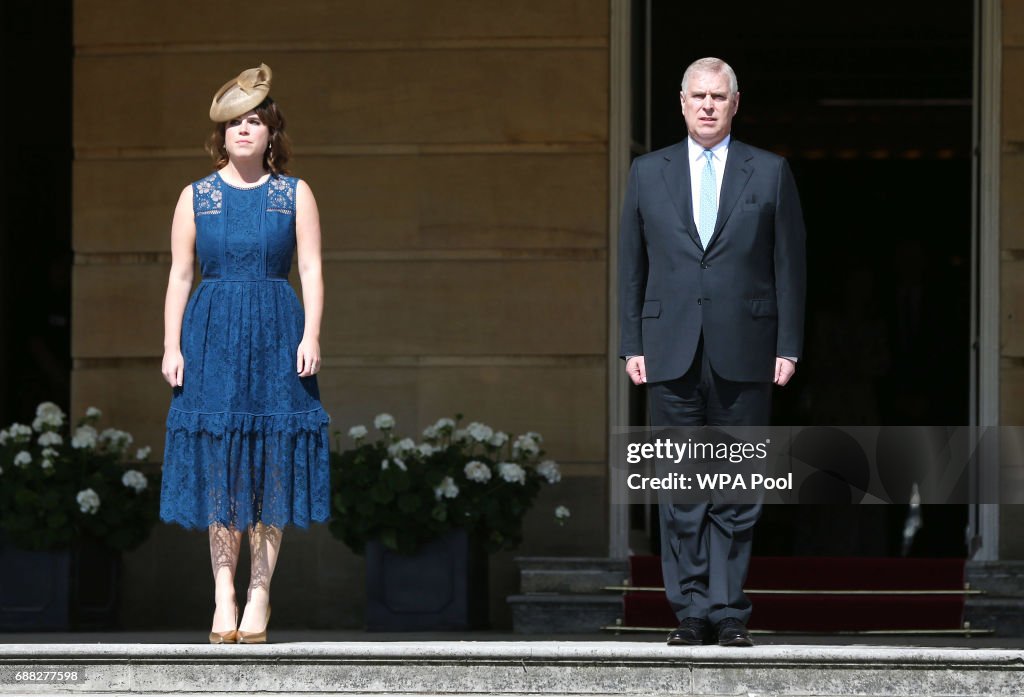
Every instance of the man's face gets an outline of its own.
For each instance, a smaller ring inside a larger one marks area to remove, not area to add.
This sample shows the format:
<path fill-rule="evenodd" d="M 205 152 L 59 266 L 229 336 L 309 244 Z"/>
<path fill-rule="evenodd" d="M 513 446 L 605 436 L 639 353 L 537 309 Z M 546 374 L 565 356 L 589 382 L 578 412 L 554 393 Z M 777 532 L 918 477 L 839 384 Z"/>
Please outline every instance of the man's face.
<path fill-rule="evenodd" d="M 730 94 L 728 78 L 724 72 L 698 72 L 690 76 L 685 93 L 680 93 L 682 111 L 689 135 L 699 144 L 706 148 L 710 148 L 722 141 L 730 132 L 733 118 L 738 111 L 740 93 Z"/>

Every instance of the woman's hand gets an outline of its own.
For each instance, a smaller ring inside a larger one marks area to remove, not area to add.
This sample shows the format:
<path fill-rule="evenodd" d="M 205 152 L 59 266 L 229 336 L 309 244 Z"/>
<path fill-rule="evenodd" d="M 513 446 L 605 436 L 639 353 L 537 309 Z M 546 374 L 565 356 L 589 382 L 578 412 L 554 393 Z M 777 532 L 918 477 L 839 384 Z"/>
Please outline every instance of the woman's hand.
<path fill-rule="evenodd" d="M 181 387 L 183 382 L 184 360 L 180 350 L 176 349 L 167 349 L 164 354 L 162 364 L 162 373 L 166 381 L 173 387 Z"/>
<path fill-rule="evenodd" d="M 297 370 L 299 377 L 310 377 L 320 371 L 321 361 L 319 342 L 312 338 L 304 337 L 300 343 L 297 350 Z"/>

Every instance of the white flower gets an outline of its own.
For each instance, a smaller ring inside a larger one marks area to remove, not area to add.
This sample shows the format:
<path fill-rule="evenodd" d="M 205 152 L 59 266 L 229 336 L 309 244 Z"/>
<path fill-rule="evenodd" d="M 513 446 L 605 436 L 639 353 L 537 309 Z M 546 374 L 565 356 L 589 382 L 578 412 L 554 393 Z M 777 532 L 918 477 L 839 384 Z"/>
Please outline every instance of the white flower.
<path fill-rule="evenodd" d="M 63 417 L 63 413 L 60 407 L 56 404 L 50 401 L 46 401 L 39 404 L 36 411 L 36 416 L 41 416 L 50 419 L 58 417 Z"/>
<path fill-rule="evenodd" d="M 569 518 L 571 514 L 569 509 L 565 505 L 561 505 L 556 507 L 554 513 L 556 519 L 563 520 Z"/>
<path fill-rule="evenodd" d="M 33 434 L 33 431 L 31 427 L 17 423 L 12 423 L 8 430 L 10 438 L 15 442 L 27 442 Z"/>
<path fill-rule="evenodd" d="M 102 411 L 94 406 L 89 406 L 85 413 L 85 417 L 89 419 L 99 419 L 102 415 Z"/>
<path fill-rule="evenodd" d="M 80 507 L 81 513 L 95 514 L 100 506 L 100 499 L 97 493 L 92 488 L 88 488 L 79 492 L 76 496 L 76 500 Z"/>
<path fill-rule="evenodd" d="M 115 448 L 122 449 L 129 447 L 134 440 L 130 433 L 113 428 L 107 428 L 99 434 L 99 438 L 100 442 L 109 443 Z"/>
<path fill-rule="evenodd" d="M 144 474 L 136 470 L 132 469 L 125 472 L 122 477 L 122 483 L 125 487 L 132 488 L 136 493 L 140 493 L 146 489 L 148 485 L 148 481 Z"/>
<path fill-rule="evenodd" d="M 538 445 L 543 443 L 543 437 L 538 432 L 528 431 L 525 435 L 529 438 L 536 442 Z"/>
<path fill-rule="evenodd" d="M 423 437 L 428 440 L 436 440 L 439 435 L 439 431 L 436 426 L 432 425 L 426 427 L 422 432 Z"/>
<path fill-rule="evenodd" d="M 382 471 L 384 470 L 388 470 L 390 465 L 389 460 L 390 459 L 384 458 L 381 463 L 381 467 Z"/>
<path fill-rule="evenodd" d="M 505 432 L 497 431 L 489 438 L 488 443 L 491 447 L 499 448 L 506 444 L 509 439 L 508 435 Z"/>
<path fill-rule="evenodd" d="M 58 456 L 58 451 L 51 448 L 44 448 L 41 453 L 44 458 L 50 459 L 54 458 Z"/>
<path fill-rule="evenodd" d="M 394 456 L 393 461 L 396 467 L 403 471 L 407 471 L 407 467 L 402 459 Z"/>
<path fill-rule="evenodd" d="M 513 455 L 524 454 L 530 456 L 534 456 L 538 454 L 540 449 L 537 441 L 529 433 L 517 437 L 513 444 Z"/>
<path fill-rule="evenodd" d="M 63 439 L 60 434 L 48 430 L 40 435 L 37 442 L 41 446 L 46 447 L 60 445 L 63 443 Z"/>
<path fill-rule="evenodd" d="M 485 442 L 493 436 L 494 432 L 492 428 L 484 424 L 477 422 L 473 422 L 468 425 L 466 430 L 473 439 L 479 442 Z"/>
<path fill-rule="evenodd" d="M 537 472 L 546 479 L 549 484 L 553 484 L 558 483 L 561 479 L 561 474 L 558 464 L 552 460 L 543 460 L 536 468 Z"/>
<path fill-rule="evenodd" d="M 367 436 L 368 432 L 367 428 L 363 425 L 357 425 L 352 427 L 348 431 L 348 436 L 354 440 L 357 441 Z"/>
<path fill-rule="evenodd" d="M 416 443 L 410 438 L 404 438 L 399 441 L 388 446 L 388 453 L 392 456 L 403 455 L 416 450 Z"/>
<path fill-rule="evenodd" d="M 71 447 L 77 449 L 92 448 L 96 446 L 98 436 L 95 428 L 89 425 L 84 425 L 77 428 L 71 440 Z"/>
<path fill-rule="evenodd" d="M 389 413 L 379 413 L 374 419 L 374 426 L 379 430 L 386 431 L 392 429 L 395 425 L 395 420 Z"/>
<path fill-rule="evenodd" d="M 49 470 L 53 468 L 53 462 L 49 459 L 44 458 L 40 463 L 40 467 L 44 470 Z"/>
<path fill-rule="evenodd" d="M 139 448 L 136 452 L 135 458 L 140 461 L 146 460 L 149 456 L 151 452 L 151 446 L 144 446 L 146 447 Z"/>
<path fill-rule="evenodd" d="M 459 493 L 459 488 L 451 477 L 446 476 L 438 486 L 434 488 L 435 497 L 439 501 L 442 497 L 449 498 L 455 498 Z"/>
<path fill-rule="evenodd" d="M 419 453 L 422 458 L 427 458 L 435 453 L 440 449 L 428 443 L 420 443 L 416 449 Z"/>
<path fill-rule="evenodd" d="M 469 481 L 480 483 L 487 483 L 491 478 L 492 474 L 490 469 L 485 463 L 473 460 L 467 463 L 464 468 L 464 474 Z"/>
<path fill-rule="evenodd" d="M 64 422 L 64 414 L 58 405 L 52 402 L 43 402 L 38 405 L 36 412 L 36 416 L 31 427 L 37 431 L 41 431 L 47 428 L 59 428 Z"/>
<path fill-rule="evenodd" d="M 499 475 L 505 482 L 525 484 L 526 472 L 521 466 L 515 463 L 504 462 L 497 465 Z"/>
<path fill-rule="evenodd" d="M 439 419 L 434 425 L 433 428 L 442 433 L 447 432 L 451 432 L 455 426 L 455 422 L 452 418 L 444 417 Z"/>
<path fill-rule="evenodd" d="M 458 429 L 453 432 L 452 441 L 457 444 L 465 443 L 470 440 L 470 435 L 466 429 Z"/>
<path fill-rule="evenodd" d="M 20 467 L 24 467 L 32 462 L 32 458 L 30 453 L 28 451 L 22 450 L 15 455 L 13 459 L 13 464 Z"/>
<path fill-rule="evenodd" d="M 0 430 L 0 446 L 6 445 L 10 435 L 7 430 Z"/>

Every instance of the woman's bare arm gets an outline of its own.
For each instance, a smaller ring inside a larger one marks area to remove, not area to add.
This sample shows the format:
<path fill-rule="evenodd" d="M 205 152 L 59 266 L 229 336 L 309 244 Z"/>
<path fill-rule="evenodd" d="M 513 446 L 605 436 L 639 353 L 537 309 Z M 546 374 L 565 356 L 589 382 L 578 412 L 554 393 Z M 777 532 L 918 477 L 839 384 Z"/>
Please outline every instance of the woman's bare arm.
<path fill-rule="evenodd" d="M 192 202 L 192 186 L 187 186 L 181 193 L 175 209 L 171 230 L 172 261 L 165 300 L 164 319 L 164 355 L 162 365 L 162 373 L 170 386 L 181 386 L 183 381 L 184 363 L 180 348 L 181 330 L 184 311 L 192 287 L 194 276 L 195 244 L 196 230 Z"/>

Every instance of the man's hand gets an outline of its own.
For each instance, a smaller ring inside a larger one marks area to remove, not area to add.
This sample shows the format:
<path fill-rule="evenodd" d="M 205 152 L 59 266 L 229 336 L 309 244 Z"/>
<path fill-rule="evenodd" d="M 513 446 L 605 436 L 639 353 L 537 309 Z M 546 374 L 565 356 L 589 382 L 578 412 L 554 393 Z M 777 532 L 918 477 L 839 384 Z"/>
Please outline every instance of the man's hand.
<path fill-rule="evenodd" d="M 634 385 L 640 385 L 646 383 L 647 379 L 644 355 L 630 357 L 626 363 L 626 371 Z"/>
<path fill-rule="evenodd" d="M 795 362 L 783 357 L 777 357 L 776 361 L 774 383 L 780 386 L 785 386 L 788 382 L 795 372 L 796 366 Z"/>

